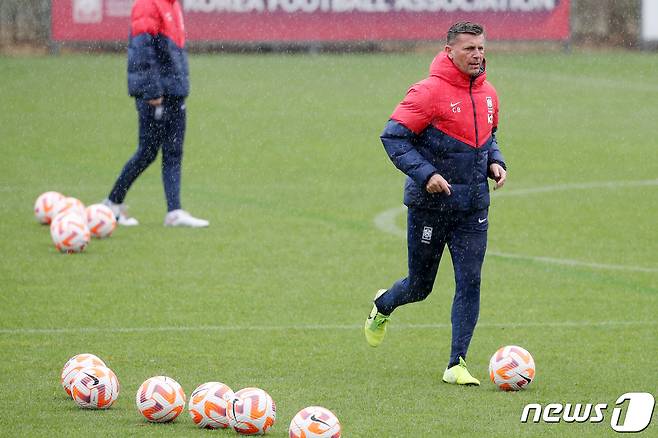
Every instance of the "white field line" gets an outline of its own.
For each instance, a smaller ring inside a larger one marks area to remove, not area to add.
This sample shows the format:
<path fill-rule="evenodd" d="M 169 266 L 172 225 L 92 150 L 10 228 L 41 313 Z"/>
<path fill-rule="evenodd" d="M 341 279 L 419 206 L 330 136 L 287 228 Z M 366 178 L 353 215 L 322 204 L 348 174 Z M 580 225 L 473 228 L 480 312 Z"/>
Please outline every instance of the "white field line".
<path fill-rule="evenodd" d="M 629 187 L 658 186 L 658 179 L 650 180 L 611 182 L 604 182 L 582 183 L 547 186 L 523 189 L 518 189 L 499 192 L 494 192 L 493 197 L 506 197 L 521 196 L 560 191 L 602 189 L 615 189 Z M 607 264 L 569 259 L 558 258 L 509 253 L 492 250 L 488 250 L 487 254 L 496 257 L 524 260 L 543 263 L 575 267 L 581 267 L 604 270 L 616 270 L 652 273 L 658 272 L 658 268 L 628 265 Z M 385 211 L 377 215 L 374 219 L 375 226 L 382 231 L 400 237 L 406 237 L 406 232 L 396 224 L 396 218 L 407 210 L 403 205 Z"/>
<path fill-rule="evenodd" d="M 517 259 L 543 263 L 575 267 L 582 267 L 603 270 L 615 270 L 637 272 L 654 273 L 658 273 L 658 268 L 644 267 L 640 266 L 607 264 L 592 262 L 588 262 L 577 260 L 548 257 L 536 256 L 532 256 L 494 251 L 489 251 L 488 249 L 487 254 L 496 257 L 512 259 Z"/>
<path fill-rule="evenodd" d="M 50 335 L 96 333 L 128 333 L 186 332 L 221 331 L 273 331 L 277 332 L 286 331 L 349 331 L 363 329 L 361 324 L 327 325 L 317 324 L 298 324 L 294 325 L 257 325 L 251 326 L 237 325 L 179 326 L 141 327 L 117 327 L 113 328 L 99 327 L 51 328 L 8 328 L 0 329 L 0 335 Z M 561 328 L 584 327 L 611 327 L 640 326 L 644 325 L 651 326 L 658 324 L 657 320 L 639 321 L 572 321 L 550 322 L 525 322 L 493 323 L 482 322 L 478 324 L 478 328 L 490 329 L 505 328 Z M 398 330 L 448 329 L 452 326 L 447 323 L 438 323 L 436 324 L 394 324 L 393 329 Z"/>

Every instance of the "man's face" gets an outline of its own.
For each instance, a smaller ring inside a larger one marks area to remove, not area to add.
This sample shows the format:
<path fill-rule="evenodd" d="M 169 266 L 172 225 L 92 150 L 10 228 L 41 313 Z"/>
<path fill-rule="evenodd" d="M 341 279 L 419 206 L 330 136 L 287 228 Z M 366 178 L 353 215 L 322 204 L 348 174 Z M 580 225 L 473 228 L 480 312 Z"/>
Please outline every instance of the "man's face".
<path fill-rule="evenodd" d="M 460 71 L 471 76 L 475 76 L 479 74 L 484 60 L 484 55 L 485 49 L 484 47 L 485 39 L 484 35 L 475 35 L 463 33 L 457 35 L 455 41 L 450 45 L 445 45 L 445 50 L 448 54 L 448 57 L 452 59 L 454 63 Z"/>

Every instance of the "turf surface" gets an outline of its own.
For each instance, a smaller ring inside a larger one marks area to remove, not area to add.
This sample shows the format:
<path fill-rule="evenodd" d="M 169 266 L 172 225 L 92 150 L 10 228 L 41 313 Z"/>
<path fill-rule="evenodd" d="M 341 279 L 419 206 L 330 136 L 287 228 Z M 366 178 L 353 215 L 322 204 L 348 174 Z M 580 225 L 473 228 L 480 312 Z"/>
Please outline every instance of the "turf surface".
<path fill-rule="evenodd" d="M 409 85 L 425 76 L 432 54 L 402 54 L 293 56 L 209 55 L 191 57 L 192 94 L 189 100 L 182 197 L 185 208 L 212 222 L 206 230 L 163 229 L 165 206 L 158 164 L 151 167 L 136 183 L 126 199 L 142 226 L 118 229 L 109 240 L 92 242 L 83 255 L 58 255 L 45 228 L 33 221 L 32 204 L 40 192 L 58 190 L 90 204 L 103 199 L 136 143 L 136 115 L 126 91 L 124 56 L 69 56 L 38 58 L 0 58 L 0 129 L 2 217 L 0 221 L 0 352 L 0 435 L 106 436 L 235 436 L 231 431 L 203 432 L 196 430 L 186 412 L 172 425 L 148 425 L 135 410 L 134 393 L 145 378 L 162 374 L 176 378 L 188 394 L 203 381 L 220 380 L 235 389 L 255 385 L 268 391 L 277 403 L 277 421 L 270 436 L 284 437 L 293 414 L 307 405 L 323 405 L 338 414 L 346 437 L 528 436 L 613 436 L 609 423 L 616 397 L 629 391 L 658 393 L 656 378 L 658 293 L 658 159 L 655 129 L 658 118 L 657 55 L 637 53 L 489 54 L 488 71 L 502 104 L 499 140 L 510 170 L 508 186 L 492 198 L 489 255 L 484 266 L 481 318 L 467 359 L 473 373 L 484 381 L 480 388 L 459 388 L 439 383 L 449 352 L 449 320 L 453 281 L 449 257 L 444 258 L 433 294 L 424 302 L 400 308 L 393 316 L 387 341 L 377 350 L 367 347 L 361 330 L 373 294 L 405 274 L 406 242 L 394 233 L 404 228 L 404 214 L 392 215 L 387 232 L 375 226 L 374 217 L 401 204 L 402 178 L 385 156 L 377 135 Z M 70 355 L 95 352 L 115 371 L 121 383 L 121 396 L 109 412 L 80 411 L 59 386 L 59 371 Z M 487 380 L 488 358 L 499 346 L 521 344 L 535 356 L 538 377 L 525 393 L 500 393 Z M 606 419 L 601 424 L 521 424 L 519 418 L 525 403 L 609 403 Z M 656 420 L 644 434 L 656 433 Z"/>

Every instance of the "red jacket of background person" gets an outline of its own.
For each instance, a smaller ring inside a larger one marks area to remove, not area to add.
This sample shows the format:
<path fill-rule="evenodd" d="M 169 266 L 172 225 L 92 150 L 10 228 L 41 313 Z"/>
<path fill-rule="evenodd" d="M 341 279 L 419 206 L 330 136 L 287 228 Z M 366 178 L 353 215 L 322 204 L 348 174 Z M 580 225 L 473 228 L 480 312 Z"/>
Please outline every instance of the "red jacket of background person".
<path fill-rule="evenodd" d="M 131 36 L 135 37 L 141 33 L 148 33 L 153 36 L 162 35 L 172 40 L 178 47 L 183 48 L 185 45 L 185 33 L 183 16 L 180 4 L 177 0 L 136 0 L 131 11 Z"/>

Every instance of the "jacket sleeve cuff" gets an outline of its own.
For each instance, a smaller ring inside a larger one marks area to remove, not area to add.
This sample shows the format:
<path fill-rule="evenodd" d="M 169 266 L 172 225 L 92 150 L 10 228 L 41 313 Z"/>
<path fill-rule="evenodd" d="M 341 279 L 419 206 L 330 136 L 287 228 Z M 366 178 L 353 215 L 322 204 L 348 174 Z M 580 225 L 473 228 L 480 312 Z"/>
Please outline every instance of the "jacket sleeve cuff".
<path fill-rule="evenodd" d="M 438 173 L 437 169 L 429 163 L 424 165 L 414 172 L 414 175 L 411 175 L 414 180 L 423 188 L 425 188 L 429 180 L 433 175 Z"/>
<path fill-rule="evenodd" d="M 427 184 L 433 175 L 437 174 L 438 173 L 435 168 L 433 171 L 432 171 L 428 174 L 427 175 L 422 182 L 422 186 L 424 189 L 427 185 Z"/>
<path fill-rule="evenodd" d="M 156 91 L 152 92 L 144 93 L 140 98 L 147 100 L 157 99 L 163 96 L 163 93 L 160 91 Z"/>

